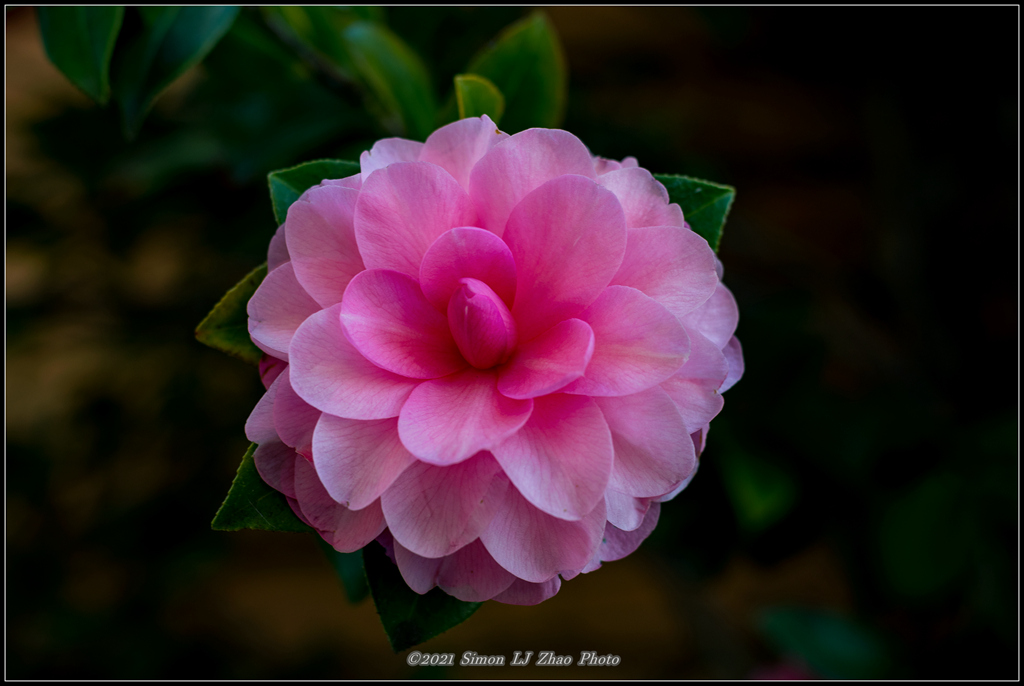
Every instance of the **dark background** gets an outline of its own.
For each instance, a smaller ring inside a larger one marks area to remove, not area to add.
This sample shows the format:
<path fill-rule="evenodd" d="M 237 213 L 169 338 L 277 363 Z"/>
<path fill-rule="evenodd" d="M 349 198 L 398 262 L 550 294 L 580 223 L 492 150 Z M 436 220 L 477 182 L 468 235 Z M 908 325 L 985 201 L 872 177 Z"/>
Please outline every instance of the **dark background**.
<path fill-rule="evenodd" d="M 650 171 L 690 174 L 739 189 L 719 253 L 740 308 L 746 372 L 712 426 L 699 477 L 664 509 L 658 529 L 635 555 L 564 584 L 557 597 L 533 609 L 488 603 L 469 621 L 421 647 L 425 650 L 511 655 L 514 650 L 615 653 L 623 658 L 616 669 L 414 670 L 390 651 L 370 601 L 350 607 L 327 561 L 306 534 L 211 532 L 209 525 L 246 447 L 242 424 L 263 390 L 254 369 L 194 342 L 191 331 L 222 293 L 261 260 L 275 227 L 264 180 L 267 171 L 318 157 L 353 158 L 381 134 L 367 116 L 281 60 L 260 62 L 236 36 L 249 11 L 205 60 L 158 100 L 137 141 L 125 143 L 116 111 L 91 105 L 45 58 L 32 8 L 6 11 L 6 449 L 7 678 L 403 678 L 411 676 L 533 678 L 701 678 L 763 676 L 783 667 L 809 675 L 923 678 L 1016 678 L 1018 625 L 1018 247 L 1018 8 L 594 8 L 546 8 L 561 37 L 571 73 L 565 126 L 602 157 L 634 156 Z M 439 97 L 476 49 L 526 11 L 519 8 L 388 8 L 387 21 L 431 65 Z M 793 616 L 825 618 L 811 630 L 785 624 Z"/>

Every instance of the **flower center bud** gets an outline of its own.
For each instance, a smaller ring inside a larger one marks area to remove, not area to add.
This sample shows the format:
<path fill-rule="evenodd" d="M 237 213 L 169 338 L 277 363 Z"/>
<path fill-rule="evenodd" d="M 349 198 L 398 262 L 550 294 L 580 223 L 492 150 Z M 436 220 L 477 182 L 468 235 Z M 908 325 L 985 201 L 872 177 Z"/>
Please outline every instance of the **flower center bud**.
<path fill-rule="evenodd" d="M 515 348 L 517 341 L 516 325 L 505 303 L 491 288 L 481 281 L 471 278 L 463 278 L 449 300 L 447 312 L 450 329 L 456 344 L 468 363 L 477 369 L 487 369 L 508 360 Z"/>

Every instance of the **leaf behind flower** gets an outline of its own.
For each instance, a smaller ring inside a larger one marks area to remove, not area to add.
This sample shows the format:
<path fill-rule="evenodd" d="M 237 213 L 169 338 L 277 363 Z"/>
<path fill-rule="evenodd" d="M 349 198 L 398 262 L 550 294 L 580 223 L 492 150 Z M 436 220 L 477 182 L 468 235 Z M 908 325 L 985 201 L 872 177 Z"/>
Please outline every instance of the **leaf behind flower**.
<path fill-rule="evenodd" d="M 285 496 L 265 483 L 259 474 L 253 458 L 257 445 L 252 443 L 244 456 L 226 498 L 213 519 L 211 526 L 214 530 L 225 531 L 235 531 L 243 529 L 253 529 L 269 531 L 300 532 L 314 531 L 296 516 L 289 505 Z"/>
<path fill-rule="evenodd" d="M 669 194 L 670 202 L 679 204 L 683 212 L 685 220 L 690 226 L 692 230 L 706 239 L 713 250 L 718 251 L 726 219 L 736 194 L 736 189 L 730 186 L 685 176 L 666 174 L 654 174 L 655 179 L 665 186 Z"/>
<path fill-rule="evenodd" d="M 484 77 L 474 74 L 462 74 L 454 76 L 454 87 L 460 119 L 488 115 L 495 124 L 499 124 L 505 108 L 505 99 L 500 90 L 490 81 Z"/>
<path fill-rule="evenodd" d="M 248 330 L 247 304 L 267 273 L 267 265 L 264 263 L 252 271 L 227 292 L 196 329 L 195 336 L 203 344 L 254 365 L 258 365 L 264 353 L 251 341 Z"/>
<path fill-rule="evenodd" d="M 288 208 L 309 188 L 319 184 L 326 179 L 339 179 L 354 175 L 360 171 L 359 162 L 324 159 L 307 162 L 290 168 L 274 171 L 268 174 L 268 182 L 274 214 L 278 224 L 283 224 L 286 218 Z"/>

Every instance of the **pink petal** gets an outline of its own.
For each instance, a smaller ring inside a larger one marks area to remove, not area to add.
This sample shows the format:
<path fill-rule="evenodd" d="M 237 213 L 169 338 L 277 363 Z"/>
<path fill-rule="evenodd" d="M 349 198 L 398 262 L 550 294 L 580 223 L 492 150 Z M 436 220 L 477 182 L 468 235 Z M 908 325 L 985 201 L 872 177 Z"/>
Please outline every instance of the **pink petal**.
<path fill-rule="evenodd" d="M 578 319 L 566 319 L 527 343 L 520 344 L 510 362 L 499 370 L 498 389 L 503 395 L 512 398 L 530 398 L 556 392 L 583 375 L 592 357 L 594 349 L 594 333 L 588 324 Z"/>
<path fill-rule="evenodd" d="M 738 323 L 739 314 L 735 299 L 729 290 L 720 282 L 715 291 L 705 303 L 688 314 L 682 320 L 688 331 L 698 331 L 714 343 L 719 349 L 723 349 L 732 337 Z"/>
<path fill-rule="evenodd" d="M 304 523 L 312 528 L 314 528 L 305 515 L 302 513 L 301 508 L 298 502 L 295 498 L 286 496 L 286 501 L 296 516 Z"/>
<path fill-rule="evenodd" d="M 442 559 L 437 576 L 437 583 L 446 593 L 466 602 L 481 602 L 492 598 L 504 592 L 517 581 L 516 577 L 497 564 L 478 539 Z"/>
<path fill-rule="evenodd" d="M 274 421 L 277 432 L 283 442 L 305 456 L 310 456 L 312 452 L 313 431 L 322 413 L 304 401 L 296 394 L 291 385 L 289 369 L 285 369 L 280 378 L 281 380 L 274 401 Z"/>
<path fill-rule="evenodd" d="M 415 592 L 422 595 L 430 591 L 437 583 L 437 575 L 443 561 L 441 558 L 427 558 L 416 554 L 403 547 L 397 540 L 393 540 L 394 561 L 398 566 L 403 578 L 411 589 Z"/>
<path fill-rule="evenodd" d="M 650 507 L 642 525 L 632 531 L 622 531 L 609 523 L 605 529 L 603 542 L 600 548 L 601 561 L 612 561 L 621 559 L 633 553 L 655 528 L 657 523 L 660 511 L 660 503 L 653 502 Z"/>
<path fill-rule="evenodd" d="M 502 299 L 485 283 L 473 278 L 462 278 L 459 283 L 459 287 L 452 295 L 447 308 L 449 328 L 458 349 L 466 361 L 475 368 L 484 370 L 506 362 L 516 347 L 518 340 L 516 323 Z"/>
<path fill-rule="evenodd" d="M 402 162 L 412 162 L 417 160 L 425 144 L 414 141 L 398 138 L 389 138 L 377 141 L 369 151 L 365 151 L 360 155 L 361 182 L 365 183 L 368 177 L 375 171 L 391 164 Z"/>
<path fill-rule="evenodd" d="M 276 440 L 272 440 L 259 445 L 255 451 L 253 457 L 256 468 L 262 479 L 274 489 L 291 498 L 296 497 L 295 482 L 295 467 L 297 458 L 301 461 L 306 461 L 297 456 L 295 450 Z"/>
<path fill-rule="evenodd" d="M 399 434 L 404 445 L 419 459 L 441 466 L 458 463 L 483 450 L 490 450 L 516 432 L 525 424 L 533 409 L 533 401 L 508 399 L 496 390 L 496 373 L 471 369 L 443 378 L 424 382 L 415 389 L 403 407 L 399 419 Z"/>
<path fill-rule="evenodd" d="M 590 397 L 555 394 L 533 399 L 533 414 L 518 432 L 492 450 L 509 478 L 524 498 L 534 506 L 554 517 L 574 521 L 584 519 L 601 502 L 612 470 L 613 456 L 612 436 L 598 406 Z"/>
<path fill-rule="evenodd" d="M 543 129 L 530 129 L 516 134 L 496 145 L 476 164 L 470 176 L 469 192 L 480 215 L 480 226 L 502 237 L 512 209 L 529 193 L 543 184 L 557 177 L 568 174 L 581 175 L 592 179 L 597 177 L 589 153 L 581 141 L 566 131 Z"/>
<path fill-rule="evenodd" d="M 440 235 L 424 254 L 419 273 L 419 281 L 425 296 L 439 311 L 446 311 L 449 300 L 457 288 L 460 279 L 468 277 L 478 279 L 492 288 L 508 306 L 513 302 L 516 286 L 516 267 L 511 253 L 504 242 L 492 233 L 475 227 L 456 227 Z"/>
<path fill-rule="evenodd" d="M 719 393 L 723 393 L 729 389 L 742 377 L 745 368 L 742 352 L 742 348 L 737 338 L 734 335 L 729 341 L 723 350 L 729 369 L 728 374 L 722 385 L 718 390 Z"/>
<path fill-rule="evenodd" d="M 456 121 L 437 130 L 428 137 L 419 157 L 420 161 L 432 163 L 442 167 L 468 192 L 470 173 L 476 164 L 494 145 L 508 138 L 508 134 L 499 131 L 494 123 L 487 115 L 477 118 L 469 118 Z"/>
<path fill-rule="evenodd" d="M 466 367 L 466 362 L 460 354 L 452 338 L 447 318 L 429 304 L 415 279 L 399 272 L 381 269 L 370 269 L 359 274 L 351 281 L 341 305 L 341 321 L 347 337 L 361 354 L 379 367 L 406 377 L 422 379 L 436 378 L 450 374 Z"/>
<path fill-rule="evenodd" d="M 306 318 L 320 310 L 320 306 L 306 293 L 296 279 L 290 261 L 268 273 L 248 303 L 247 308 L 249 333 L 254 343 L 270 355 L 287 360 L 289 345 L 296 330 Z"/>
<path fill-rule="evenodd" d="M 633 167 L 610 171 L 600 176 L 599 183 L 613 192 L 621 203 L 626 217 L 627 228 L 631 229 L 635 228 L 664 226 L 683 227 L 683 212 L 677 204 L 669 204 L 669 196 L 665 187 L 646 170 L 638 167 Z"/>
<path fill-rule="evenodd" d="M 403 472 L 381 497 L 381 504 L 388 527 L 396 540 L 409 550 L 424 557 L 435 558 L 449 555 L 477 538 L 490 521 L 503 496 L 503 492 L 489 493 L 492 481 L 501 468 L 489 453 L 483 452 L 456 465 L 440 467 L 418 461 Z"/>
<path fill-rule="evenodd" d="M 341 303 L 311 316 L 296 332 L 291 349 L 294 361 L 290 370 L 290 380 L 293 388 L 302 399 L 323 412 L 353 419 L 381 419 L 397 416 L 409 395 L 419 382 L 383 370 L 364 358 L 344 336 L 340 320 Z"/>
<path fill-rule="evenodd" d="M 295 484 L 296 496 L 302 512 L 313 527 L 317 529 L 326 542 L 340 552 L 355 552 L 376 538 L 385 529 L 385 521 L 378 501 L 358 511 L 349 509 L 331 499 L 318 477 L 314 466 L 304 459 L 298 459 L 295 463 Z"/>
<path fill-rule="evenodd" d="M 325 488 L 333 499 L 351 509 L 360 510 L 375 502 L 395 480 L 415 459 L 400 442 L 397 429 L 397 418 L 374 420 L 352 420 L 325 414 L 320 419 L 313 434 L 313 463 Z"/>
<path fill-rule="evenodd" d="M 287 366 L 287 362 L 278 358 L 265 354 L 261 358 L 259 365 L 259 374 L 265 389 L 268 389 L 273 382 Z"/>
<path fill-rule="evenodd" d="M 353 224 L 353 215 L 359 191 L 336 185 L 322 185 L 309 189 L 289 207 L 286 223 L 288 248 L 296 278 L 306 291 L 324 308 L 340 302 L 350 279 L 365 268 L 357 246 Z"/>
<path fill-rule="evenodd" d="M 532 583 L 518 578 L 505 592 L 493 597 L 495 601 L 507 604 L 522 605 L 536 605 L 554 596 L 559 591 L 561 584 L 561 579 L 556 576 L 543 583 Z"/>
<path fill-rule="evenodd" d="M 609 488 L 606 492 L 605 498 L 608 522 L 618 528 L 625 531 L 633 531 L 641 525 L 650 506 L 650 499 L 645 498 L 640 499 Z"/>
<path fill-rule="evenodd" d="M 284 223 L 277 230 L 269 243 L 268 252 L 268 272 L 272 271 L 282 264 L 290 260 L 286 243 Z"/>
<path fill-rule="evenodd" d="M 600 176 L 622 168 L 621 162 L 614 160 L 596 156 L 593 159 L 594 163 L 595 173 Z"/>
<path fill-rule="evenodd" d="M 587 564 L 600 544 L 605 522 L 605 509 L 603 500 L 580 521 L 568 521 L 552 517 L 536 508 L 520 495 L 514 486 L 509 485 L 494 517 L 481 536 L 481 541 L 498 564 L 522 580 L 539 583 L 548 581 L 563 569 L 578 569 Z"/>
<path fill-rule="evenodd" d="M 686 332 L 678 319 L 663 306 L 634 288 L 622 286 L 610 286 L 578 317 L 590 325 L 594 332 L 595 344 L 593 355 L 584 376 L 565 388 L 563 392 L 599 396 L 612 396 L 633 394 L 654 386 L 676 373 L 687 359 L 689 344 Z"/>
<path fill-rule="evenodd" d="M 701 334 L 690 329 L 690 337 L 691 351 L 688 360 L 677 373 L 662 383 L 661 388 L 667 392 L 679 409 L 687 429 L 691 433 L 710 422 L 722 409 L 724 402 L 718 390 L 726 378 L 728 367 L 725 356 L 716 345 Z"/>
<path fill-rule="evenodd" d="M 636 288 L 663 305 L 679 319 L 701 305 L 712 295 L 718 285 L 714 254 L 704 238 L 693 232 L 671 227 L 652 227 L 630 230 L 627 234 L 627 245 L 623 263 L 610 283 Z"/>
<path fill-rule="evenodd" d="M 358 173 L 341 179 L 324 179 L 321 183 L 321 185 L 328 186 L 337 186 L 345 188 L 350 188 L 356 190 L 360 190 L 362 185 L 362 173 Z M 412 160 L 402 160 L 405 161 L 415 161 L 414 159 Z"/>
<path fill-rule="evenodd" d="M 595 399 L 602 412 L 611 432 L 615 453 L 615 460 L 609 485 L 612 489 L 636 497 L 654 497 L 666 493 L 691 473 L 696 463 L 693 445 L 679 410 L 666 392 L 657 386 L 633 395 Z"/>
<path fill-rule="evenodd" d="M 471 226 L 476 224 L 476 214 L 467 194 L 454 178 L 437 165 L 419 162 L 407 162 L 392 165 L 373 174 L 364 181 L 355 209 L 355 233 L 361 255 L 367 269 L 393 269 L 417 278 L 423 255 L 436 238 L 453 227 Z"/>
<path fill-rule="evenodd" d="M 664 495 L 653 499 L 658 502 L 667 502 L 673 499 L 680 493 L 687 488 L 697 473 L 699 466 L 699 461 L 692 473 L 670 492 Z M 609 518 L 609 522 L 611 522 L 621 529 L 627 530 L 626 527 L 621 526 Z M 695 445 L 695 449 L 699 452 L 703 446 L 699 446 Z M 696 436 L 696 433 L 690 436 Z"/>
<path fill-rule="evenodd" d="M 577 315 L 597 298 L 619 268 L 625 250 L 626 236 L 621 208 L 614 195 L 591 180 L 580 176 L 570 175 L 553 179 L 529 193 L 511 212 L 504 238 L 514 258 L 517 271 L 517 288 L 512 312 L 519 326 L 521 340 L 527 341 L 563 320 Z"/>
<path fill-rule="evenodd" d="M 244 428 L 245 434 L 248 440 L 259 445 L 267 442 L 280 440 L 276 428 L 274 420 L 274 401 L 280 385 L 278 376 L 272 383 L 258 402 L 248 417 Z"/>

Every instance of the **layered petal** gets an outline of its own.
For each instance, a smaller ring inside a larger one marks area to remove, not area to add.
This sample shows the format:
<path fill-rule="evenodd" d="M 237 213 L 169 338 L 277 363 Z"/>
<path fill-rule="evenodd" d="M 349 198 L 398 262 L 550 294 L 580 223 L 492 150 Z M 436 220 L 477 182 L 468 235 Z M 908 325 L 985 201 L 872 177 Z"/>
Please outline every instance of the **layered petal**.
<path fill-rule="evenodd" d="M 287 231 L 287 247 L 297 279 L 309 295 L 323 308 L 340 302 L 348 284 L 354 276 L 365 269 L 356 241 L 353 222 L 358 190 L 336 185 L 321 185 L 309 189 L 289 207 L 286 223 Z"/>
<path fill-rule="evenodd" d="M 605 523 L 605 509 L 603 500 L 580 521 L 568 521 L 553 517 L 536 508 L 520 495 L 517 489 L 509 484 L 502 500 L 490 524 L 479 539 L 498 564 L 522 580 L 537 583 L 549 581 L 562 570 L 580 569 L 590 560 L 601 541 Z"/>
<path fill-rule="evenodd" d="M 642 392 L 628 396 L 601 398 L 595 399 L 611 432 L 615 456 L 614 464 L 609 484 L 612 489 L 634 497 L 655 497 L 668 492 L 691 473 L 697 461 L 688 430 L 676 405 L 665 391 L 657 386 Z"/>
<path fill-rule="evenodd" d="M 649 509 L 651 500 L 646 498 L 637 498 L 620 492 L 610 487 L 605 494 L 605 499 L 608 522 L 619 529 L 626 531 L 633 531 L 643 523 L 645 515 Z"/>
<path fill-rule="evenodd" d="M 590 179 L 575 175 L 567 175 L 551 180 L 532 191 L 516 206 L 509 217 L 504 238 L 514 258 L 517 271 L 516 293 L 512 313 L 519 327 L 521 340 L 528 341 L 562 320 L 576 316 L 599 296 L 621 265 L 626 243 L 625 223 L 621 208 L 614 195 Z"/>
<path fill-rule="evenodd" d="M 419 381 L 403 377 L 380 368 L 364 358 L 345 337 L 340 320 L 341 303 L 308 317 L 295 333 L 291 348 L 293 362 L 290 368 L 290 382 L 297 394 L 309 404 L 326 413 L 353 419 L 380 419 L 398 416 L 402 406 Z"/>
<path fill-rule="evenodd" d="M 397 432 L 397 418 L 374 420 L 354 420 L 323 414 L 317 423 L 313 438 L 313 463 L 326 490 L 334 500 L 353 510 L 361 510 L 376 501 L 416 459 L 402 445 Z"/>
<path fill-rule="evenodd" d="M 268 273 L 248 303 L 247 308 L 249 333 L 252 341 L 266 353 L 288 361 L 288 351 L 292 336 L 305 319 L 319 310 L 320 305 L 307 294 L 296 279 L 292 265 L 289 261 Z"/>
<path fill-rule="evenodd" d="M 437 576 L 437 585 L 447 593 L 465 602 L 482 602 L 503 593 L 518 581 L 516 577 L 499 565 L 493 558 L 478 538 L 442 560 Z"/>
<path fill-rule="evenodd" d="M 272 271 L 282 264 L 290 260 L 286 243 L 284 223 L 277 230 L 269 243 L 267 265 L 268 271 Z"/>
<path fill-rule="evenodd" d="M 549 394 L 558 391 L 583 375 L 592 357 L 594 349 L 594 333 L 588 324 L 578 319 L 566 319 L 528 342 L 519 345 L 510 361 L 499 371 L 498 390 L 509 398 L 530 398 Z"/>
<path fill-rule="evenodd" d="M 718 389 L 722 386 L 728 372 L 728 366 L 725 356 L 714 343 L 697 331 L 691 330 L 689 335 L 691 347 L 690 356 L 678 372 L 661 384 L 661 388 L 667 392 L 678 408 L 689 433 L 697 431 L 721 411 L 724 402 Z"/>
<path fill-rule="evenodd" d="M 663 305 L 679 319 L 707 301 L 718 285 L 714 254 L 704 238 L 693 232 L 672 227 L 651 227 L 630 230 L 627 235 L 627 245 L 623 262 L 610 283 L 636 288 Z"/>
<path fill-rule="evenodd" d="M 362 259 L 368 269 L 390 269 L 402 272 L 414 278 L 418 276 L 420 264 L 426 251 L 436 238 L 453 227 L 471 226 L 476 224 L 476 213 L 466 192 L 451 175 L 437 165 L 419 162 L 405 162 L 391 165 L 372 174 L 364 182 L 355 207 L 355 233 Z"/>
<path fill-rule="evenodd" d="M 719 389 L 719 393 L 723 393 L 734 385 L 743 375 L 745 366 L 742 352 L 742 348 L 738 339 L 734 335 L 722 351 L 728 364 L 728 374 Z"/>
<path fill-rule="evenodd" d="M 304 401 L 296 394 L 291 385 L 289 369 L 285 369 L 282 373 L 274 401 L 273 421 L 278 434 L 284 443 L 307 457 L 311 455 L 313 431 L 322 413 Z"/>
<path fill-rule="evenodd" d="M 696 330 L 713 342 L 720 350 L 726 347 L 736 329 L 739 317 L 738 309 L 735 299 L 729 290 L 723 284 L 719 283 L 715 291 L 705 303 L 686 315 L 682 320 L 688 331 Z"/>
<path fill-rule="evenodd" d="M 427 593 L 436 585 L 438 572 L 443 561 L 443 558 L 428 558 L 417 555 L 404 547 L 396 540 L 392 540 L 393 558 L 403 578 L 412 590 L 421 595 Z"/>
<path fill-rule="evenodd" d="M 480 226 L 502 237 L 512 209 L 529 193 L 543 184 L 557 177 L 568 174 L 596 178 L 593 163 L 586 148 L 578 138 L 565 131 L 540 129 L 530 129 L 516 134 L 494 146 L 474 167 L 470 176 L 469 192 L 480 217 Z"/>
<path fill-rule="evenodd" d="M 385 529 L 385 521 L 378 501 L 360 510 L 351 510 L 334 501 L 324 488 L 313 465 L 302 458 L 295 461 L 295 485 L 296 497 L 302 512 L 311 525 L 316 528 L 323 538 L 339 552 L 355 552 L 376 538 Z"/>
<path fill-rule="evenodd" d="M 503 495 L 503 489 L 491 493 L 492 481 L 501 469 L 490 453 L 482 452 L 458 464 L 445 467 L 417 462 L 403 472 L 381 497 L 381 504 L 388 527 L 395 539 L 410 551 L 427 558 L 436 558 L 451 554 L 476 539 L 489 523 Z"/>
<path fill-rule="evenodd" d="M 520 430 L 495 448 L 493 452 L 508 477 L 527 501 L 547 514 L 560 519 L 576 521 L 583 519 L 601 502 L 611 474 L 613 462 L 613 448 L 612 437 L 601 411 L 593 399 L 582 396 L 553 394 L 533 399 L 533 413 Z"/>
<path fill-rule="evenodd" d="M 273 488 L 290 498 L 296 498 L 295 479 L 295 470 L 296 460 L 306 461 L 297 455 L 294 449 L 277 440 L 272 440 L 259 445 L 253 455 L 254 462 L 258 472 L 263 480 Z"/>
<path fill-rule="evenodd" d="M 543 583 L 532 583 L 518 578 L 506 591 L 493 597 L 495 601 L 507 604 L 522 605 L 536 605 L 554 596 L 560 589 L 562 579 L 556 576 Z"/>
<path fill-rule="evenodd" d="M 419 154 L 419 161 L 436 164 L 446 170 L 464 189 L 469 190 L 470 173 L 478 161 L 494 146 L 509 137 L 506 133 L 501 132 L 487 114 L 480 117 L 461 119 L 437 130 L 429 136 Z"/>
<path fill-rule="evenodd" d="M 492 233 L 475 227 L 456 227 L 440 235 L 424 254 L 419 270 L 419 281 L 425 297 L 440 311 L 445 311 L 452 295 L 458 287 L 461 278 L 475 278 L 485 283 L 500 296 L 507 306 L 511 306 L 516 291 L 516 267 L 512 254 L 503 240 Z"/>
<path fill-rule="evenodd" d="M 602 561 L 612 561 L 621 559 L 633 553 L 655 528 L 660 514 L 660 503 L 652 502 L 642 524 L 633 531 L 623 531 L 608 523 L 605 529 L 603 541 L 600 547 L 600 556 Z"/>
<path fill-rule="evenodd" d="M 265 389 L 268 389 L 273 382 L 287 366 L 287 362 L 278 358 L 265 354 L 261 358 L 258 366 L 260 378 L 263 384 Z"/>
<path fill-rule="evenodd" d="M 423 382 L 411 394 L 402 409 L 398 425 L 401 440 L 410 452 L 423 461 L 442 466 L 456 464 L 482 450 L 491 450 L 523 426 L 533 410 L 533 401 L 510 399 L 501 394 L 496 387 L 496 374 L 471 368 L 444 378 Z"/>
<path fill-rule="evenodd" d="M 360 273 L 351 281 L 341 305 L 341 321 L 347 337 L 359 352 L 378 367 L 409 378 L 428 379 L 441 377 L 465 368 L 466 364 L 452 338 L 447 318 L 429 304 L 415 279 L 403 273 L 382 269 L 372 269 Z"/>
<path fill-rule="evenodd" d="M 683 213 L 678 204 L 669 204 L 669 196 L 665 187 L 646 170 L 635 166 L 609 171 L 599 176 L 599 183 L 613 192 L 620 201 L 624 210 L 628 228 L 664 226 L 683 227 Z"/>
<path fill-rule="evenodd" d="M 689 344 L 686 332 L 678 319 L 664 307 L 638 290 L 624 286 L 610 286 L 578 317 L 590 325 L 594 332 L 595 341 L 593 354 L 584 376 L 565 388 L 564 392 L 595 396 L 615 396 L 636 393 L 656 385 L 676 373 L 687 359 Z"/>
<path fill-rule="evenodd" d="M 458 349 L 467 363 L 478 369 L 489 369 L 508 360 L 516 346 L 518 339 L 516 323 L 502 299 L 484 282 L 471 278 L 462 278 L 458 289 L 450 298 L 447 309 L 449 328 Z"/>
<path fill-rule="evenodd" d="M 259 445 L 272 441 L 279 440 L 274 420 L 274 402 L 279 386 L 279 375 L 269 386 L 247 419 L 244 430 L 248 440 Z"/>
<path fill-rule="evenodd" d="M 389 138 L 377 141 L 369 151 L 365 151 L 360 155 L 361 182 L 365 183 L 369 176 L 375 171 L 395 163 L 417 161 L 425 144 L 419 142 L 398 138 Z"/>

